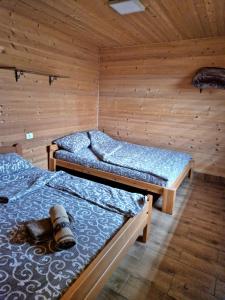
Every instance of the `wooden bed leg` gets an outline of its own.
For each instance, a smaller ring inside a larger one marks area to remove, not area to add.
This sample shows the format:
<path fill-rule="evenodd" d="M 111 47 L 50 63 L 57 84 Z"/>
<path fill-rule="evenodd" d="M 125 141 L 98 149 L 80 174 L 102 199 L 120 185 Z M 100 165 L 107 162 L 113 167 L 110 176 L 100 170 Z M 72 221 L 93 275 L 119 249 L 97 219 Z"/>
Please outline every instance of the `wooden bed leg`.
<path fill-rule="evenodd" d="M 188 173 L 188 177 L 191 182 L 193 179 L 193 169 L 191 168 Z"/>
<path fill-rule="evenodd" d="M 168 214 L 172 214 L 176 196 L 176 190 L 174 189 L 168 189 L 164 188 L 163 190 L 162 199 L 162 211 Z"/>
<path fill-rule="evenodd" d="M 150 226 L 148 225 L 146 225 L 143 231 L 143 235 L 140 237 L 139 241 L 143 243 L 146 243 L 147 242 L 150 230 Z"/>
<path fill-rule="evenodd" d="M 56 160 L 54 158 L 50 158 L 49 161 L 48 169 L 51 171 L 56 171 Z"/>
<path fill-rule="evenodd" d="M 53 144 L 47 147 L 48 153 L 48 169 L 51 171 L 56 171 L 56 159 L 54 157 L 55 150 L 56 151 L 58 150 L 58 146 L 55 144 Z"/>
<path fill-rule="evenodd" d="M 148 239 L 150 230 L 151 217 L 152 213 L 152 202 L 153 198 L 152 195 L 148 195 L 147 197 L 148 205 L 148 210 L 147 223 L 143 230 L 143 235 L 138 238 L 138 242 L 139 241 L 143 243 L 146 243 Z"/>

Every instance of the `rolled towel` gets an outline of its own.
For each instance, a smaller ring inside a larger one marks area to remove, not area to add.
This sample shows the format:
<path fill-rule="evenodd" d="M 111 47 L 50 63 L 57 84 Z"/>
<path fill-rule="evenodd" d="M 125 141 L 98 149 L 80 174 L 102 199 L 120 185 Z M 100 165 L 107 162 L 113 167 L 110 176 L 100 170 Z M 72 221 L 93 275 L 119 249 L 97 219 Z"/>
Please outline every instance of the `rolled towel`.
<path fill-rule="evenodd" d="M 46 218 L 41 220 L 29 221 L 26 225 L 27 229 L 30 235 L 34 240 L 38 242 L 43 242 L 52 239 L 53 234 L 53 230 L 51 220 L 50 218 Z"/>
<path fill-rule="evenodd" d="M 70 228 L 70 221 L 67 213 L 65 209 L 62 205 L 56 205 L 52 207 L 51 207 L 49 212 L 51 220 L 53 227 L 53 233 L 54 239 L 59 248 L 63 249 L 67 249 L 74 246 L 76 244 L 74 236 Z"/>

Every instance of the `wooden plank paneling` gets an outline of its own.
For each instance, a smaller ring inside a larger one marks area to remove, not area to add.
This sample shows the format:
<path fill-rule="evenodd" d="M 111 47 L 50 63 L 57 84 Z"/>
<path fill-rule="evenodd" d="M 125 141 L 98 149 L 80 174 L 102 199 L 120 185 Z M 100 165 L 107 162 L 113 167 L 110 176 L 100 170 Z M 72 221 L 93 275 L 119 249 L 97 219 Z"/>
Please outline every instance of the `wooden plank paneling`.
<path fill-rule="evenodd" d="M 198 68 L 205 66 L 216 66 L 225 67 L 225 40 L 220 38 L 197 40 L 131 47 L 108 49 L 101 49 L 100 88 L 99 128 L 117 138 L 148 145 L 157 146 L 185 151 L 192 154 L 196 162 L 196 171 L 225 177 L 225 166 L 224 162 L 225 156 L 225 90 L 207 89 L 200 94 L 198 89 L 194 88 L 191 84 L 192 77 Z"/>
<path fill-rule="evenodd" d="M 49 25 L 51 29 L 72 36 L 74 41 L 79 43 L 87 41 L 99 47 L 112 47 L 132 45 L 137 45 L 149 43 L 156 43 L 221 36 L 225 36 L 225 24 L 224 20 L 225 10 L 225 0 L 141 0 L 147 9 L 144 12 L 122 16 L 109 7 L 107 0 L 39 0 L 0 0 L 0 6 L 10 9 L 24 16 L 28 16 L 34 20 L 42 24 Z"/>
<path fill-rule="evenodd" d="M 0 8 L 0 65 L 7 65 L 40 72 L 70 76 L 71 78 L 59 79 L 49 86 L 48 77 L 31 74 L 26 74 L 16 83 L 13 71 L 5 70 L 0 70 L 0 145 L 7 145 L 18 142 L 22 144 L 25 157 L 31 160 L 37 165 L 47 168 L 47 159 L 46 146 L 55 138 L 79 130 L 83 130 L 97 127 L 97 114 L 99 67 L 99 50 L 88 42 L 76 41 L 69 35 L 51 28 L 51 26 L 44 25 L 5 8 Z M 25 132 L 34 132 L 34 139 L 29 141 L 25 140 Z"/>

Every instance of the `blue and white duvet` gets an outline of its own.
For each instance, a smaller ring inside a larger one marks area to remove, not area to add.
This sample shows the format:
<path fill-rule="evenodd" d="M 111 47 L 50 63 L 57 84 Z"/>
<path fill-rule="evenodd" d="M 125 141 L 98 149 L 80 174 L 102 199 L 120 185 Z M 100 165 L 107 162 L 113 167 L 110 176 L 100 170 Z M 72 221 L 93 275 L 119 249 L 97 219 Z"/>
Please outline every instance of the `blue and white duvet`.
<path fill-rule="evenodd" d="M 74 153 L 67 151 L 63 149 L 56 152 L 56 158 L 76 163 L 90 167 L 95 168 L 131 178 L 148 182 L 163 186 L 170 186 L 182 172 L 191 159 L 190 155 L 186 153 L 153 147 L 150 147 L 133 144 L 113 139 L 101 131 L 94 130 L 88 132 L 90 143 L 90 147 L 85 147 Z"/>
<path fill-rule="evenodd" d="M 128 216 L 136 214 L 142 209 L 145 201 L 144 196 L 114 189 L 107 186 L 71 176 L 63 172 L 53 173 L 32 167 L 6 176 L 0 176 L 0 195 L 9 197 L 9 204 L 0 204 L 0 299 L 58 299 L 69 285 L 73 282 L 124 223 Z M 36 220 L 47 217 L 50 207 L 57 204 L 62 204 L 68 212 L 72 214 L 75 220 L 72 230 L 76 240 L 76 245 L 71 249 L 59 251 L 52 240 L 43 244 L 34 244 L 30 239 L 26 231 L 25 223 L 30 220 Z"/>

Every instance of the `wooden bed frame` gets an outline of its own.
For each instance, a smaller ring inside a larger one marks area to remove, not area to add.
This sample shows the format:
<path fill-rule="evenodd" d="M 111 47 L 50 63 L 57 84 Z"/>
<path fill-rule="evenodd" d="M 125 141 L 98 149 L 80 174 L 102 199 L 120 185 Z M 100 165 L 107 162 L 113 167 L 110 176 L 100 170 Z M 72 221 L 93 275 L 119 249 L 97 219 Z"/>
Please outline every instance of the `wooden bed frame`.
<path fill-rule="evenodd" d="M 22 155 L 22 148 L 20 144 L 15 144 L 12 146 L 0 146 L 0 152 L 1 154 L 6 153 L 14 152 L 19 154 Z"/>
<path fill-rule="evenodd" d="M 63 300 L 91 300 L 95 299 L 107 280 L 118 265 L 120 261 L 126 254 L 129 248 L 137 239 L 142 242 L 146 242 L 149 234 L 152 208 L 152 196 L 148 195 L 146 204 L 141 212 L 133 218 L 128 219 L 125 223 L 114 236 L 99 253 L 96 257 L 81 274 L 78 278 L 66 291 L 61 298 Z M 0 153 L 4 153 L 15 152 L 22 155 L 22 149 L 20 145 L 15 145 L 10 147 L 0 147 Z"/>
<path fill-rule="evenodd" d="M 58 159 L 55 158 L 55 152 L 60 148 L 55 144 L 53 144 L 48 147 L 49 159 L 49 170 L 54 171 L 56 170 L 56 167 L 61 167 L 79 172 L 88 174 L 105 179 L 141 189 L 161 195 L 162 195 L 162 211 L 168 214 L 172 214 L 175 202 L 176 192 L 179 187 L 187 175 L 191 180 L 192 176 L 192 173 L 194 161 L 192 160 L 190 161 L 183 171 L 176 180 L 170 187 L 164 187 L 154 184 L 134 179 L 108 172 L 89 167 L 83 166 L 82 165 Z"/>

